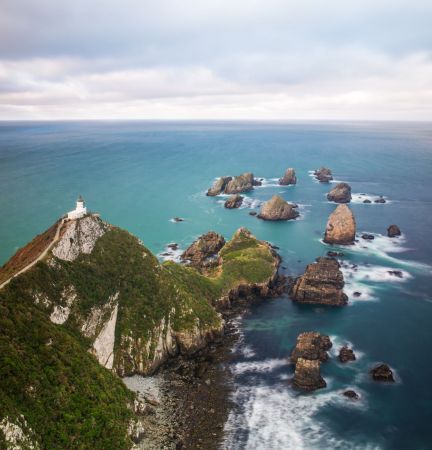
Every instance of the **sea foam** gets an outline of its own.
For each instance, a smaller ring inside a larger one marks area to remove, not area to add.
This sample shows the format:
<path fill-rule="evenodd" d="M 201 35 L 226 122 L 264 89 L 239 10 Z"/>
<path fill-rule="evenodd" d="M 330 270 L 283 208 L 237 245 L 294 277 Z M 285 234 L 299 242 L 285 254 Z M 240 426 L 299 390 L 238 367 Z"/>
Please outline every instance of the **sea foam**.
<path fill-rule="evenodd" d="M 225 441 L 223 447 L 232 450 L 240 448 L 249 449 L 271 449 L 275 450 L 290 449 L 320 449 L 324 448 L 341 449 L 352 449 L 356 448 L 373 449 L 380 448 L 375 445 L 370 445 L 366 442 L 360 444 L 354 441 L 341 439 L 330 431 L 327 425 L 319 420 L 316 416 L 324 407 L 332 405 L 345 408 L 367 408 L 366 401 L 351 402 L 344 397 L 341 390 L 333 391 L 328 388 L 319 392 L 304 395 L 293 390 L 286 381 L 281 381 L 270 386 L 263 383 L 250 386 L 241 385 L 233 392 L 232 399 L 236 406 L 231 411 L 225 426 Z"/>

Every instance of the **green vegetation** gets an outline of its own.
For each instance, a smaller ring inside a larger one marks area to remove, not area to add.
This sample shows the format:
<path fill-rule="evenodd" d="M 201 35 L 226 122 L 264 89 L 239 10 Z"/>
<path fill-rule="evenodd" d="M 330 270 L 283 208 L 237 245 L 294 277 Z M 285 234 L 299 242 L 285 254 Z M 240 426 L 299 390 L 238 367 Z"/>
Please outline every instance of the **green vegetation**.
<path fill-rule="evenodd" d="M 13 423 L 21 413 L 41 448 L 52 449 L 125 449 L 130 447 L 130 442 L 126 435 L 126 428 L 132 414 L 127 405 L 133 400 L 133 394 L 127 390 L 121 381 L 101 366 L 65 328 L 52 324 L 45 315 L 25 299 L 17 299 L 13 291 L 3 290 L 0 295 L 0 418 L 8 417 Z"/>
<path fill-rule="evenodd" d="M 91 254 L 82 254 L 74 261 L 63 261 L 53 257 L 41 262 L 14 280 L 0 292 L 0 420 L 5 417 L 16 418 L 22 413 L 41 448 L 58 449 L 68 448 L 87 449 L 121 449 L 130 447 L 131 441 L 126 436 L 126 428 L 132 414 L 128 406 L 134 397 L 113 373 L 103 368 L 88 351 L 110 314 L 109 299 L 118 294 L 118 314 L 115 332 L 114 367 L 120 375 L 137 372 L 148 373 L 155 368 L 156 347 L 170 329 L 175 333 L 198 329 L 206 331 L 220 328 L 221 320 L 213 305 L 217 299 L 240 284 L 265 282 L 274 272 L 274 259 L 269 248 L 244 231 L 236 234 L 221 251 L 222 263 L 211 276 L 204 276 L 195 269 L 170 262 L 162 264 L 130 234 L 117 228 L 112 228 L 98 239 Z M 71 307 L 69 318 L 63 325 L 55 325 L 47 318 L 58 305 Z M 95 310 L 103 311 L 92 335 L 83 338 L 81 331 L 83 325 Z M 68 297 L 77 299 L 68 304 Z M 0 432 L 0 448 L 3 439 Z"/>

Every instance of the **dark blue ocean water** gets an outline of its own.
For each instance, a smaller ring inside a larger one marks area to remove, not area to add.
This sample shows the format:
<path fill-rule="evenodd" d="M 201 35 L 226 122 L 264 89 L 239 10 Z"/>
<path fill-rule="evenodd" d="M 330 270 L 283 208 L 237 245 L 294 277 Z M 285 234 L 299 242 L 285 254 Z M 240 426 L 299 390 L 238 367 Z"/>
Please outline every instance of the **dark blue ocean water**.
<path fill-rule="evenodd" d="M 328 216 L 335 207 L 324 198 L 330 187 L 316 183 L 308 172 L 322 165 L 331 166 L 336 180 L 349 182 L 355 194 L 365 194 L 373 198 L 384 194 L 388 203 L 365 205 L 360 199 L 351 204 L 357 220 L 358 231 L 375 233 L 376 239 L 371 243 L 363 242 L 345 251 L 346 292 L 362 291 L 362 296 L 343 308 L 299 307 L 286 298 L 269 300 L 253 307 L 241 323 L 242 339 L 230 368 L 235 376 L 234 409 L 226 425 L 225 447 L 235 449 L 342 448 L 431 449 L 432 381 L 432 243 L 430 237 L 432 226 L 432 124 L 385 123 L 295 123 L 287 124 L 227 123 L 73 122 L 18 123 L 0 123 L 0 261 L 5 262 L 16 250 L 74 206 L 77 195 L 82 194 L 91 210 L 100 212 L 103 218 L 134 233 L 155 253 L 163 252 L 168 242 L 178 242 L 183 248 L 200 234 L 212 229 L 229 237 L 239 226 L 246 226 L 259 238 L 268 240 L 280 247 L 285 273 L 300 274 L 306 265 L 329 249 L 320 241 Z M 355 363 L 341 365 L 335 357 L 321 367 L 329 387 L 312 394 L 301 395 L 292 391 L 288 382 L 293 373 L 286 360 L 300 331 L 316 330 L 331 335 L 334 345 L 334 357 L 341 344 L 350 343 L 359 357 Z M 264 179 L 264 185 L 248 195 L 247 203 L 254 207 L 275 193 L 300 204 L 301 220 L 284 223 L 267 223 L 250 216 L 251 209 L 224 210 L 221 198 L 207 198 L 204 193 L 215 177 L 249 171 Z M 377 361 L 385 361 L 395 369 L 398 381 L 393 386 L 372 383 L 367 370 Z M 288 166 L 297 170 L 298 184 L 294 187 L 280 187 L 275 183 Z M 403 238 L 392 240 L 385 237 L 386 227 L 392 223 L 398 224 L 403 232 Z M 349 386 L 361 393 L 361 401 L 354 403 L 346 400 L 340 393 Z M 403 271 L 403 279 L 389 275 L 391 269 Z M 169 220 L 176 216 L 184 217 L 184 222 L 174 223 Z M 349 267 L 358 264 L 357 272 Z"/>

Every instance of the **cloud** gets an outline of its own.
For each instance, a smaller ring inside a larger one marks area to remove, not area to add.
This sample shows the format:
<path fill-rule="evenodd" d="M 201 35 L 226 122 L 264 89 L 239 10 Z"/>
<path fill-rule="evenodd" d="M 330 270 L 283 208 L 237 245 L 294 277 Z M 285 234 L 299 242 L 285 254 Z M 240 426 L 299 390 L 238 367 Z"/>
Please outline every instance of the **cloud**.
<path fill-rule="evenodd" d="M 429 119 L 432 115 L 432 34 L 430 30 L 432 2 L 417 0 L 409 4 L 405 0 L 349 2 L 336 0 L 295 2 L 284 0 L 217 1 L 163 0 L 156 2 L 134 0 L 106 1 L 3 0 L 0 5 L 0 119 L 101 118 L 137 118 L 326 119 Z"/>

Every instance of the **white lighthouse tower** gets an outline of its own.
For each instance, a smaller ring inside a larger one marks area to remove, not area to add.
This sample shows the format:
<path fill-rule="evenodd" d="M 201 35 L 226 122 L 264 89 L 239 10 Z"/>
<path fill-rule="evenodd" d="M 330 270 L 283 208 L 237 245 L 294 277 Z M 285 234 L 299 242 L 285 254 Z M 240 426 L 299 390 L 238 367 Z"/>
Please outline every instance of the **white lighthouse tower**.
<path fill-rule="evenodd" d="M 86 209 L 85 204 L 84 200 L 80 194 L 76 202 L 76 206 L 75 210 L 68 212 L 67 217 L 69 219 L 77 219 L 82 217 L 86 215 L 87 213 L 87 207 Z"/>

